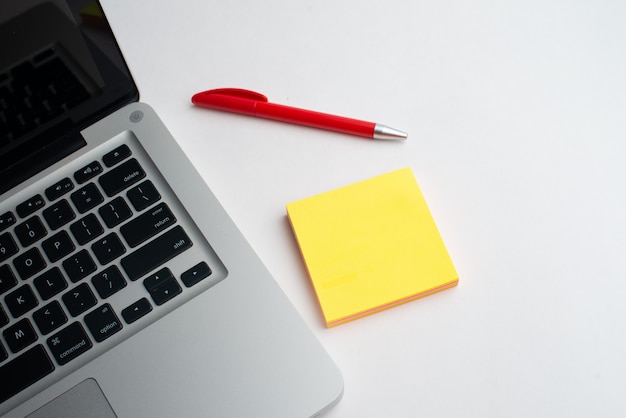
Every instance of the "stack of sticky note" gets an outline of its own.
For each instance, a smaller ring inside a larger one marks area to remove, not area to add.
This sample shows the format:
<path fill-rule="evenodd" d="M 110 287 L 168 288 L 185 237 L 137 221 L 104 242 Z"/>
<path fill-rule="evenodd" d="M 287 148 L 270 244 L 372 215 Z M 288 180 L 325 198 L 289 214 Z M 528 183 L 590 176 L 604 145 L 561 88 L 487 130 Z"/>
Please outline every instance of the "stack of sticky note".
<path fill-rule="evenodd" d="M 418 185 L 410 168 L 405 168 L 344 187 L 287 204 L 287 213 L 324 315 L 327 326 L 331 327 L 411 301 L 457 285 L 458 276 Z"/>

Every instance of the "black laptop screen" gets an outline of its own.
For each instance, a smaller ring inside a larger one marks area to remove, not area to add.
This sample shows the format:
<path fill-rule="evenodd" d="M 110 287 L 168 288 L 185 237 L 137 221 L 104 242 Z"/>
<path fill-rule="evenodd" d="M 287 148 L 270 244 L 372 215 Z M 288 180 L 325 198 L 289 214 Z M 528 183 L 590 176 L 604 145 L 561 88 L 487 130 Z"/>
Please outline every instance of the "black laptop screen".
<path fill-rule="evenodd" d="M 0 194 L 4 192 L 86 144 L 79 131 L 126 104 L 138 100 L 138 93 L 107 22 L 98 3 L 91 0 L 0 0 L 0 152 Z"/>

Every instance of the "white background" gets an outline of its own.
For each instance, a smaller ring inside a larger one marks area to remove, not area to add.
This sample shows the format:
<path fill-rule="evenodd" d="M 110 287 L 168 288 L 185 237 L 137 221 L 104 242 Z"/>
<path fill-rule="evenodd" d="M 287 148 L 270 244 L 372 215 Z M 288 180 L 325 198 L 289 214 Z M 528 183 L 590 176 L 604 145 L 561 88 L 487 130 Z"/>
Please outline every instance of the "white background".
<path fill-rule="evenodd" d="M 318 0 L 219 1 L 215 0 L 105 0 L 103 4 L 145 101 L 157 111 L 303 317 L 342 370 L 345 381 L 345 398 L 327 417 L 626 417 L 626 51 L 626 2 L 615 0 L 526 1 Z M 460 276 L 459 287 L 332 329 L 326 329 L 286 217 L 285 203 L 407 166 L 412 167 Z M 189 103 L 195 92 L 220 87 L 248 88 L 267 95 L 270 101 L 383 123 L 410 133 L 408 142 L 381 142 L 196 108 Z"/>

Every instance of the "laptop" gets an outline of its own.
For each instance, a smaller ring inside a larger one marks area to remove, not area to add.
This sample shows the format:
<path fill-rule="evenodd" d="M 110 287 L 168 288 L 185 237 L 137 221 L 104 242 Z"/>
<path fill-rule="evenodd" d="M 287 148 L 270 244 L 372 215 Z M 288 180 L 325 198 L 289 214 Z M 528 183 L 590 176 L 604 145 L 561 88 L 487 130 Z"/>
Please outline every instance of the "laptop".
<path fill-rule="evenodd" d="M 138 101 L 138 92 L 99 4 L 91 0 L 0 0 L 0 37 L 3 51 L 0 57 L 0 415 L 11 417 L 160 417 L 314 417 L 337 404 L 343 393 L 342 375 L 193 167 L 152 108 Z"/>

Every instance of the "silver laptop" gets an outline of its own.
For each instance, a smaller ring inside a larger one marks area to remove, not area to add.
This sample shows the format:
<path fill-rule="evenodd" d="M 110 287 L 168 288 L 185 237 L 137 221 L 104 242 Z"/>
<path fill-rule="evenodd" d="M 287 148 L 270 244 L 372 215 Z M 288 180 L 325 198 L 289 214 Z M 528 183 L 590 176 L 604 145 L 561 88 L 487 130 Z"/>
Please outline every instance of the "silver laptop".
<path fill-rule="evenodd" d="M 343 393 L 341 373 L 294 309 L 152 109 L 138 100 L 138 92 L 98 4 L 90 0 L 31 1 L 0 0 L 0 309 L 0 415 L 44 417 L 161 417 L 313 417 L 334 405 Z"/>

